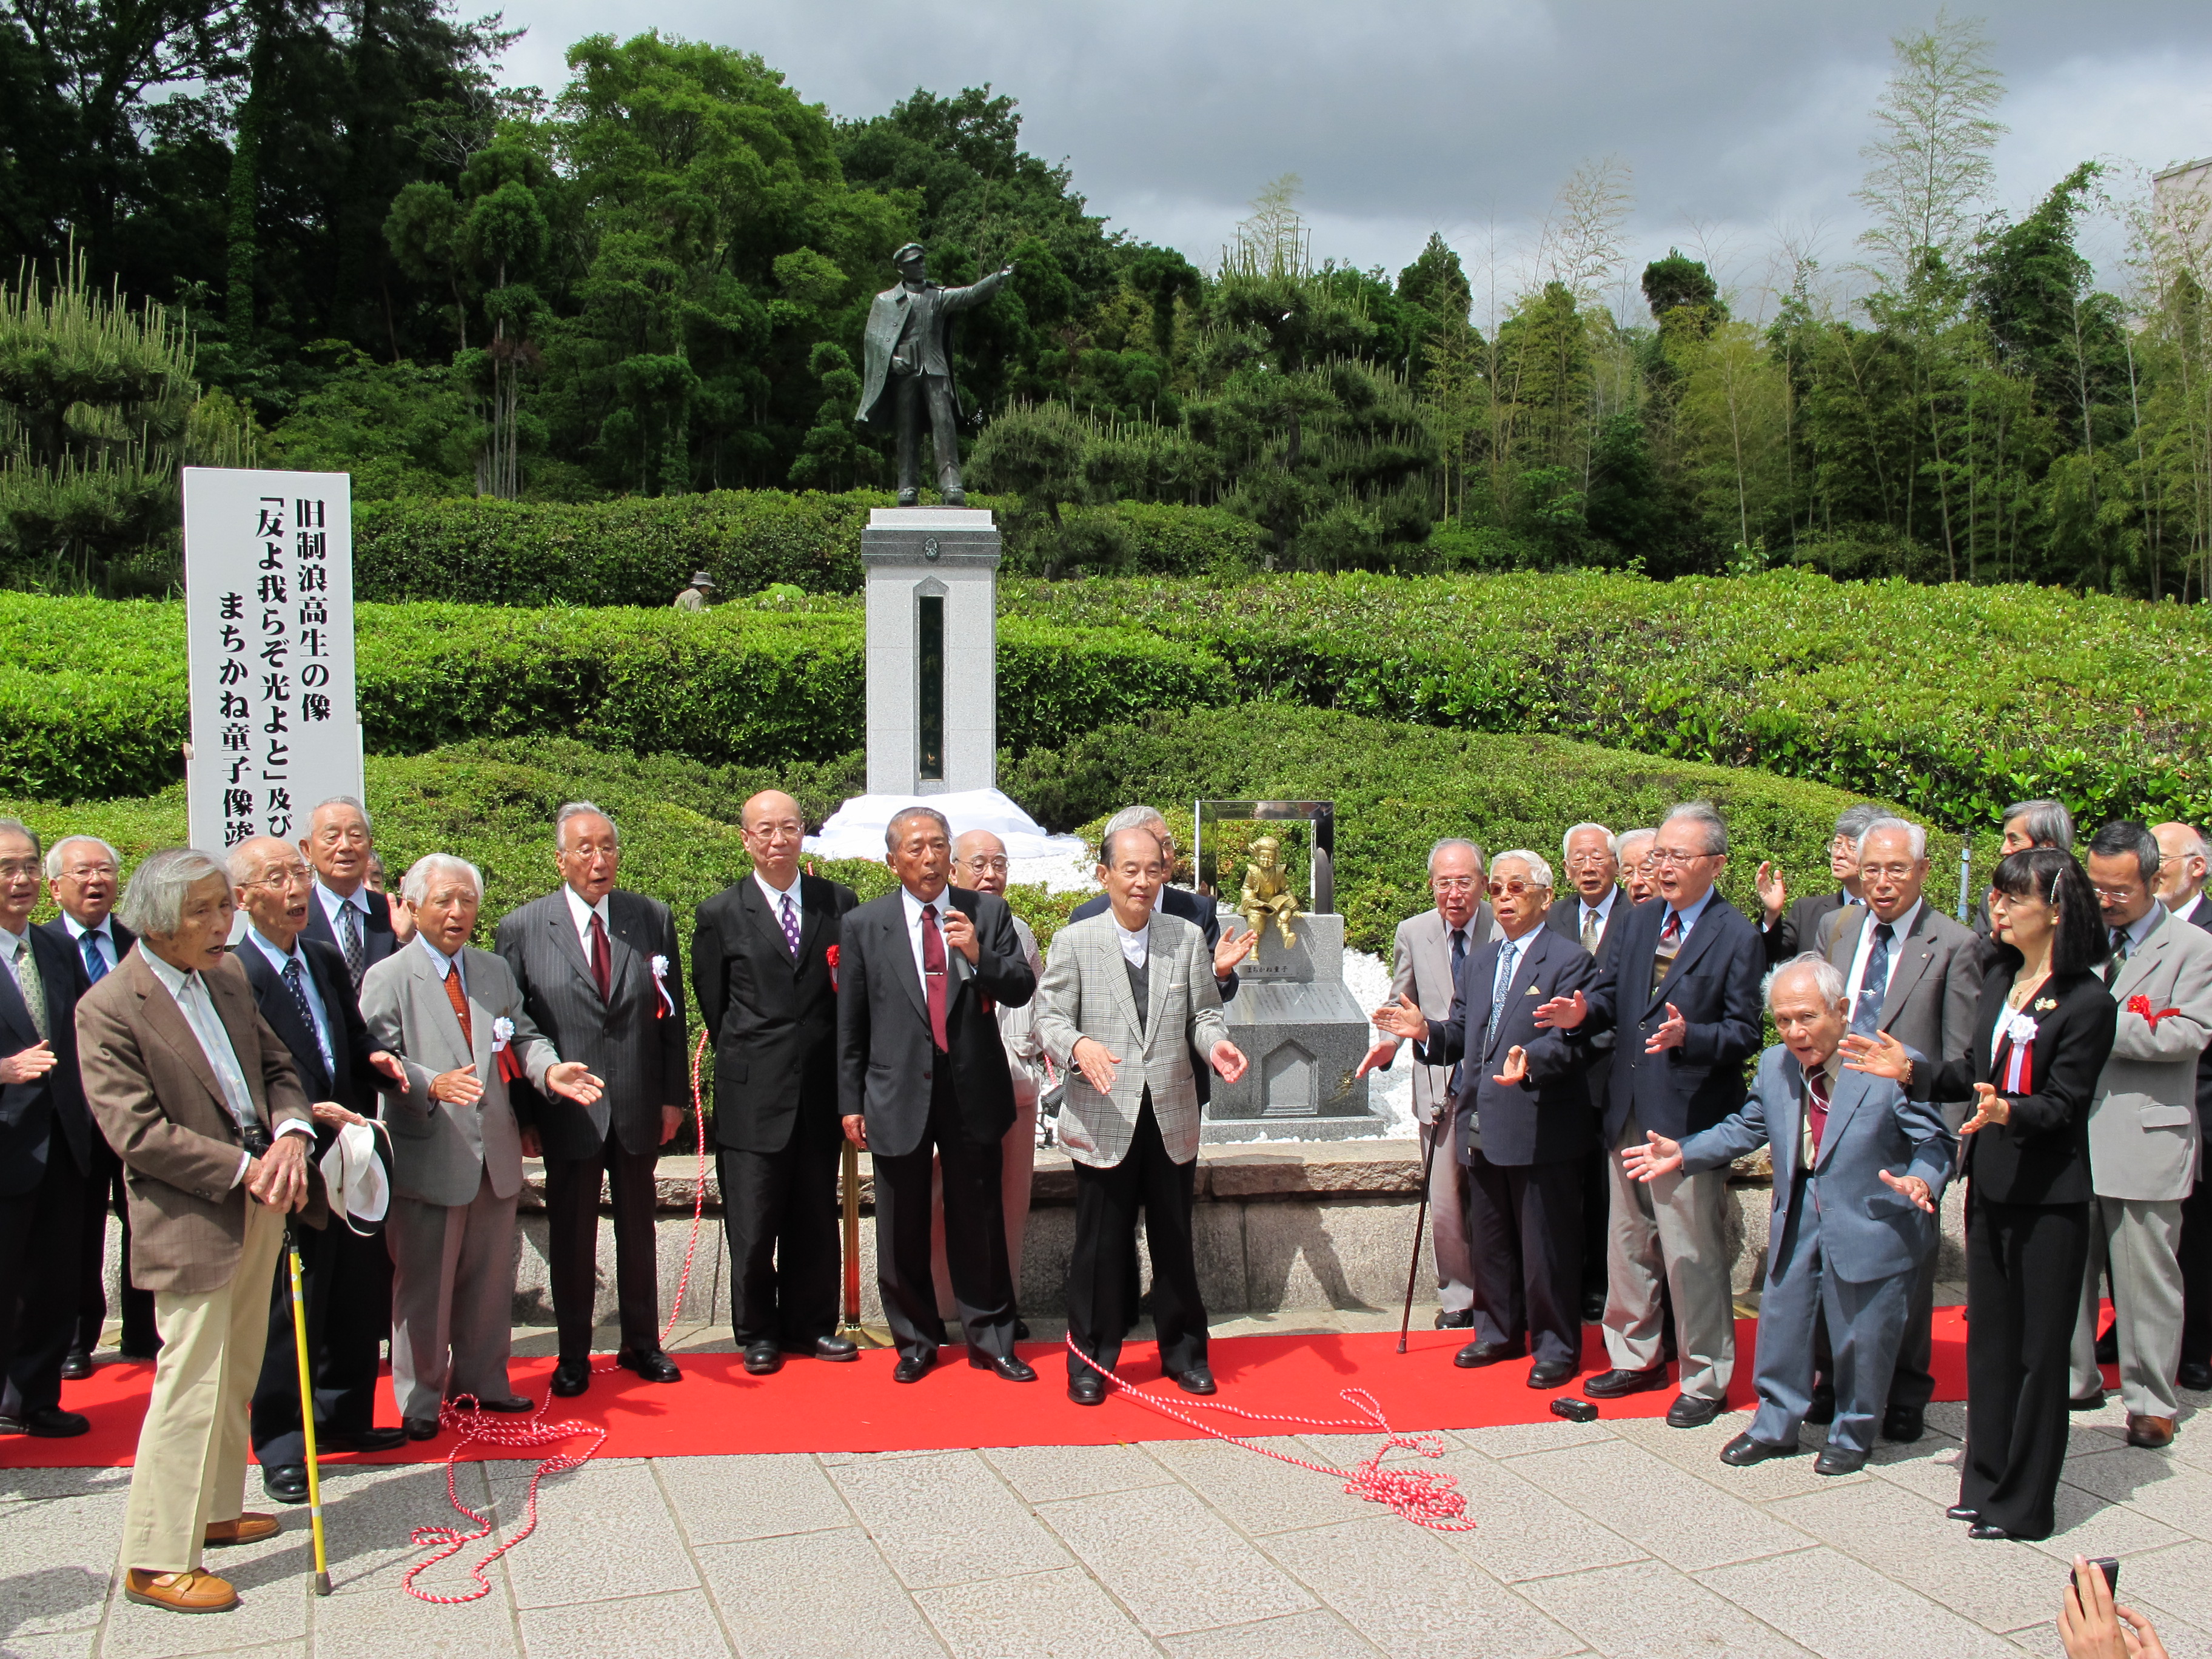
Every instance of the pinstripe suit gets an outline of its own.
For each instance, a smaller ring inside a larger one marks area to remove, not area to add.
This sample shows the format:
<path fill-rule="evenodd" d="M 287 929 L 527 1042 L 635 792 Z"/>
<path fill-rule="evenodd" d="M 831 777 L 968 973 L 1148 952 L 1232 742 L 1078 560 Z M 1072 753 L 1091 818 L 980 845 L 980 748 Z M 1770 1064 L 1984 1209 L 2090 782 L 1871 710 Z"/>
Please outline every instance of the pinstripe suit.
<path fill-rule="evenodd" d="M 1039 990 L 1036 1036 L 1066 1076 L 1060 1136 L 1074 1161 L 1078 1190 L 1076 1232 L 1066 1290 L 1070 1334 L 1077 1346 L 1110 1370 L 1133 1310 L 1125 1305 L 1137 1210 L 1143 1206 L 1153 1272 L 1155 1324 L 1163 1369 L 1174 1375 L 1204 1364 L 1206 1354 L 1206 1315 L 1198 1289 L 1191 1228 L 1200 1114 L 1192 1058 L 1228 1038 L 1210 957 L 1196 926 L 1156 911 L 1146 928 L 1146 963 L 1133 972 L 1111 912 L 1067 925 L 1054 937 Z M 1085 1036 L 1121 1058 L 1109 1092 L 1094 1089 L 1073 1063 L 1073 1047 Z M 1089 1374 L 1087 1366 L 1071 1354 L 1070 1379 Z"/>
<path fill-rule="evenodd" d="M 661 1108 L 683 1104 L 688 1088 L 681 1005 L 665 1006 L 651 969 L 653 957 L 663 960 L 670 1005 L 681 994 L 675 930 L 668 907 L 644 896 L 617 889 L 605 895 L 611 992 L 601 996 L 564 887 L 511 911 L 497 926 L 495 948 L 511 969 L 535 1025 L 565 1058 L 584 1061 L 605 1088 L 591 1107 L 532 1091 L 520 1103 L 539 1135 L 546 1175 L 549 1275 L 562 1360 L 581 1364 L 589 1358 L 597 1279 L 598 1207 L 603 1174 L 611 1194 L 622 1347 L 633 1356 L 659 1352 L 653 1176 L 661 1140 Z"/>

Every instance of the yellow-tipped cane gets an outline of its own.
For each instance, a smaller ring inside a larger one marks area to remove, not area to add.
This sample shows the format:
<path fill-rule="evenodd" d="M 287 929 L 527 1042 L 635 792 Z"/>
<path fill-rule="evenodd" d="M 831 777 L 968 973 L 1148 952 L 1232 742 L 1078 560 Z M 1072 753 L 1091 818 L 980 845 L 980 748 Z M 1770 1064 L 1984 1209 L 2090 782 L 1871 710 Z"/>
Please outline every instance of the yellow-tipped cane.
<path fill-rule="evenodd" d="M 843 1233 L 843 1316 L 840 1334 L 861 1348 L 885 1347 L 892 1345 L 890 1333 L 862 1325 L 860 1318 L 860 1177 L 857 1147 L 848 1137 L 843 1141 L 842 1171 Z"/>
<path fill-rule="evenodd" d="M 331 1594 L 320 1497 L 313 1394 L 301 1260 L 295 1225 L 288 1218 L 286 1232 L 290 1301 L 298 1370 L 317 1595 L 326 1596 Z"/>

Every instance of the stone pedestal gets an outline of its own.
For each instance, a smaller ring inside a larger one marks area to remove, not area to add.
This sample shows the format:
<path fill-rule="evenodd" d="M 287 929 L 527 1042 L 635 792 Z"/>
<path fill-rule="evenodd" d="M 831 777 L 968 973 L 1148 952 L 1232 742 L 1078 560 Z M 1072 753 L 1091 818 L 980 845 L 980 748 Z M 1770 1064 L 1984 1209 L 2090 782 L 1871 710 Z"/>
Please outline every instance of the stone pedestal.
<path fill-rule="evenodd" d="M 1369 1107 L 1367 1080 L 1352 1076 L 1373 1038 L 1366 1015 L 1343 984 L 1344 919 L 1339 914 L 1304 915 L 1292 923 L 1297 943 L 1286 950 L 1272 925 L 1256 951 L 1239 966 L 1239 994 L 1224 1009 L 1231 1038 L 1250 1062 L 1244 1078 L 1231 1085 L 1215 1077 L 1200 1138 L 1207 1143 L 1268 1139 L 1326 1139 L 1375 1133 L 1379 1121 Z M 1224 936 L 1249 931 L 1243 916 L 1224 908 L 1218 911 Z"/>
<path fill-rule="evenodd" d="M 875 508 L 861 537 L 866 601 L 866 720 L 867 794 L 910 798 L 995 787 L 995 574 L 1000 561 L 1000 539 L 990 512 L 963 507 Z"/>

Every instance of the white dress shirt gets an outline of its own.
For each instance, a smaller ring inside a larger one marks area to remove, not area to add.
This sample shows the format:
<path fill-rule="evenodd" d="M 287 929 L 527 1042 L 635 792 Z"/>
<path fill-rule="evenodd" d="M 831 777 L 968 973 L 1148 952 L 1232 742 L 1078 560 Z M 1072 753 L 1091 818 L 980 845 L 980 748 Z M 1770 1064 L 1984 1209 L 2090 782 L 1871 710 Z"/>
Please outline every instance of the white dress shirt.
<path fill-rule="evenodd" d="M 429 942 L 427 933 L 418 931 L 415 936 L 416 941 L 431 957 L 436 965 L 439 981 L 442 983 L 449 972 L 458 975 L 464 997 L 467 994 L 466 981 L 459 955 L 449 957 Z"/>
<path fill-rule="evenodd" d="M 908 933 L 918 980 L 927 992 L 927 975 L 923 962 L 922 910 L 925 902 L 909 890 L 901 887 Z M 948 887 L 933 900 L 927 902 L 934 907 L 941 939 L 944 926 L 951 911 Z M 947 970 L 949 974 L 951 945 L 947 945 Z"/>
<path fill-rule="evenodd" d="M 1109 908 L 1108 914 L 1114 925 L 1121 952 L 1130 965 L 1140 969 L 1146 968 L 1148 960 L 1149 922 L 1146 928 L 1133 932 L 1122 927 L 1118 919 Z"/>
<path fill-rule="evenodd" d="M 590 927 L 591 920 L 596 915 L 611 939 L 611 930 L 607 896 L 604 896 L 595 903 L 587 904 L 571 885 L 564 884 L 562 890 L 587 963 L 591 961 L 592 952 Z"/>
<path fill-rule="evenodd" d="M 1854 1010 L 1863 990 L 1866 972 L 1874 945 L 1875 927 L 1883 925 L 1869 910 L 1846 981 L 1846 998 Z M 1901 957 L 1901 946 L 1915 923 L 1925 901 L 1917 901 L 1893 923 L 1887 924 L 1893 931 L 1884 981 L 1880 989 L 1884 999 Z"/>
<path fill-rule="evenodd" d="M 349 907 L 356 911 L 361 937 L 365 949 L 371 915 L 367 901 L 368 890 L 365 881 L 349 896 L 340 896 L 325 885 L 319 876 L 313 883 L 313 891 L 343 953 L 346 933 L 341 914 Z"/>
<path fill-rule="evenodd" d="M 770 917 L 781 929 L 783 921 L 782 906 L 787 900 L 796 925 L 803 928 L 804 909 L 800 879 L 795 873 L 789 890 L 775 889 L 755 869 L 752 878 L 769 906 Z"/>
<path fill-rule="evenodd" d="M 2186 904 L 2171 912 L 2175 920 L 2196 925 L 2195 920 L 2203 907 L 2209 903 L 2206 895 L 2200 890 Z"/>
<path fill-rule="evenodd" d="M 194 1035 L 222 1091 L 227 1108 L 241 1130 L 260 1121 L 246 1077 L 223 1023 L 200 974 L 179 969 L 149 950 L 145 953 L 147 963 L 177 1006 Z M 276 1133 L 313 1134 L 313 1124 L 295 1119 L 276 1127 Z M 240 1163 L 231 1185 L 241 1182 L 252 1161 L 252 1154 L 241 1150 Z"/>
<path fill-rule="evenodd" d="M 311 1014 L 315 1037 L 327 1073 L 335 1080 L 337 1070 L 327 1011 L 302 947 L 296 939 L 289 953 L 284 952 L 258 932 L 258 928 L 249 925 L 246 938 L 263 954 L 282 979 L 288 963 L 298 962 L 301 986 Z"/>

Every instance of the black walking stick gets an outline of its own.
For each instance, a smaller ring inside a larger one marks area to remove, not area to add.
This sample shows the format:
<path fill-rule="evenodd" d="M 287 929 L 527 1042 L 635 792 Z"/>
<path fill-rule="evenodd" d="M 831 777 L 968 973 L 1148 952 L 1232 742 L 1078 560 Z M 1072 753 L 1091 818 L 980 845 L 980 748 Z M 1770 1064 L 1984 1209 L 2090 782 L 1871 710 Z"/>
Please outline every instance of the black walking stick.
<path fill-rule="evenodd" d="M 1440 1108 L 1428 1135 L 1424 1158 L 1416 1225 L 1406 1289 L 1401 1329 L 1395 1352 L 1402 1356 L 1407 1350 L 1412 1303 L 1419 1270 L 1431 1172 L 1437 1142 L 1445 1129 L 1449 1117 L 1446 1109 Z"/>

